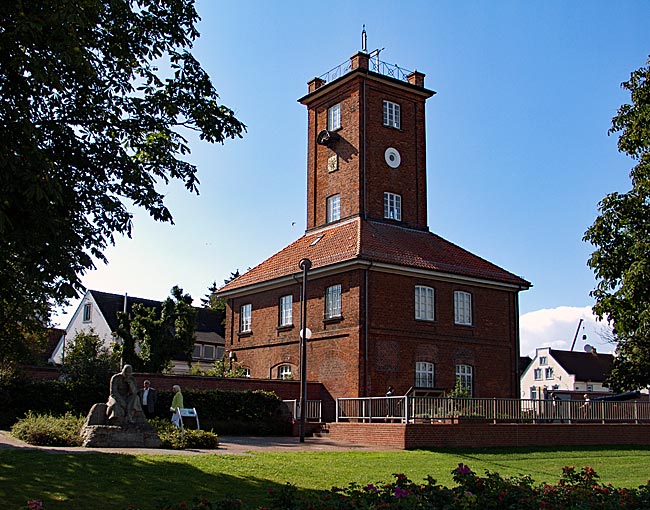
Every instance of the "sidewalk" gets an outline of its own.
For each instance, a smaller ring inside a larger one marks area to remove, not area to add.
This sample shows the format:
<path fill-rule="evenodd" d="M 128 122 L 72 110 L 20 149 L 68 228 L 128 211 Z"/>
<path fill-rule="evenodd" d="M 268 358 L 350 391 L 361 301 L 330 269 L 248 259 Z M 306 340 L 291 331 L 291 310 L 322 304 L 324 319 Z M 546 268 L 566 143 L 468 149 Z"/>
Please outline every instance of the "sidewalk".
<path fill-rule="evenodd" d="M 219 448 L 215 450 L 175 450 L 140 448 L 96 448 L 74 447 L 55 447 L 30 445 L 13 437 L 8 431 L 0 431 L 0 449 L 30 449 L 41 450 L 53 453 L 106 453 L 168 455 L 193 455 L 204 454 L 217 455 L 221 454 L 238 455 L 245 455 L 252 452 L 321 452 L 344 451 L 374 451 L 383 450 L 383 448 L 374 446 L 368 446 L 331 440 L 326 437 L 319 437 L 305 438 L 305 443 L 300 443 L 299 437 L 253 437 L 219 436 Z"/>

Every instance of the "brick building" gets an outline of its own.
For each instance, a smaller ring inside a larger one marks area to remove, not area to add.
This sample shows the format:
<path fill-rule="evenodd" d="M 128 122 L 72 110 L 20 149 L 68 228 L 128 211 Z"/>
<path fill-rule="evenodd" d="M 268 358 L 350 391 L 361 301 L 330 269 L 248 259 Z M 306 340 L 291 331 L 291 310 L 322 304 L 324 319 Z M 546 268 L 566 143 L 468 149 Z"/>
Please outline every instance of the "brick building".
<path fill-rule="evenodd" d="M 398 395 L 409 391 L 435 395 L 451 390 L 458 378 L 476 397 L 519 397 L 519 367 L 518 292 L 531 286 L 527 281 L 439 237 L 428 230 L 426 188 L 425 101 L 435 93 L 425 88 L 423 73 L 402 74 L 402 70 L 372 59 L 364 52 L 358 52 L 333 80 L 316 78 L 309 82 L 308 94 L 298 100 L 308 108 L 307 227 L 305 235 L 219 290 L 219 294 L 227 300 L 226 349 L 233 351 L 254 378 L 298 378 L 302 272 L 297 264 L 305 257 L 312 261 L 307 287 L 306 320 L 312 335 L 307 345 L 307 379 L 322 382 L 334 398 L 383 395 L 390 384 Z"/>

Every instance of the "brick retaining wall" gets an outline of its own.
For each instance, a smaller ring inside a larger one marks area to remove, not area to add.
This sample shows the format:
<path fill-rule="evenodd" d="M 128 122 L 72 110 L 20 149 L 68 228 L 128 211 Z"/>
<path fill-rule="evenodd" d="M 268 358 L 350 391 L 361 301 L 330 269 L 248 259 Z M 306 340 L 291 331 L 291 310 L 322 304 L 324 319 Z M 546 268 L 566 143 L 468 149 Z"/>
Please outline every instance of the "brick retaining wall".
<path fill-rule="evenodd" d="M 405 449 L 430 448 L 471 448 L 494 447 L 556 446 L 617 445 L 650 445 L 650 425 L 644 424 L 475 424 L 408 424 L 376 423 L 330 423 L 329 428 L 330 439 Z"/>

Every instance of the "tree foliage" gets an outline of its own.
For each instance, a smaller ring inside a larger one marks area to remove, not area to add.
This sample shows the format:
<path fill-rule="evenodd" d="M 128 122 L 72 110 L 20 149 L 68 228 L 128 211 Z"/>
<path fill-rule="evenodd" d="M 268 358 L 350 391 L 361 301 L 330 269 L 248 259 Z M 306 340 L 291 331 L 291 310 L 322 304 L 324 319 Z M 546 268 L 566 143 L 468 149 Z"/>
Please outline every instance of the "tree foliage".
<path fill-rule="evenodd" d="M 88 386 L 108 387 L 110 376 L 118 370 L 119 362 L 112 350 L 104 346 L 103 340 L 93 331 L 87 332 L 79 332 L 66 344 L 64 352 L 64 367 L 67 381 L 76 382 Z"/>
<path fill-rule="evenodd" d="M 5 358 L 15 349 L 15 341 L 25 329 L 45 326 L 52 306 L 63 304 L 82 290 L 81 276 L 94 266 L 93 259 L 106 262 L 103 252 L 116 234 L 131 235 L 133 206 L 144 208 L 155 220 L 173 222 L 160 188 L 173 180 L 181 181 L 188 191 L 198 193 L 197 168 L 184 159 L 190 151 L 187 135 L 193 132 L 201 139 L 213 143 L 241 136 L 246 127 L 222 104 L 208 75 L 189 51 L 198 35 L 195 25 L 199 18 L 192 0 L 14 0 L 0 3 L 0 345 Z"/>
<path fill-rule="evenodd" d="M 196 317 L 197 311 L 192 305 L 192 297 L 188 294 L 184 294 L 181 288 L 174 286 L 171 291 L 171 296 L 165 300 L 159 310 L 139 304 L 135 304 L 130 314 L 118 312 L 119 323 L 118 334 L 123 341 L 121 353 L 123 364 L 130 364 L 137 370 L 148 372 L 161 372 L 167 369 L 172 359 L 180 354 L 190 365 L 194 344 Z"/>
<path fill-rule="evenodd" d="M 632 187 L 627 193 L 610 193 L 599 203 L 599 216 L 585 234 L 585 239 L 596 247 L 587 264 L 595 271 L 598 282 L 591 295 L 597 300 L 593 311 L 601 318 L 610 322 L 617 340 L 616 358 L 610 382 L 615 390 L 631 390 L 650 385 L 650 58 L 645 66 L 631 73 L 630 79 L 621 85 L 631 94 L 631 104 L 622 105 L 613 119 L 610 133 L 619 133 L 618 150 L 629 155 L 636 163 L 630 174 Z"/>

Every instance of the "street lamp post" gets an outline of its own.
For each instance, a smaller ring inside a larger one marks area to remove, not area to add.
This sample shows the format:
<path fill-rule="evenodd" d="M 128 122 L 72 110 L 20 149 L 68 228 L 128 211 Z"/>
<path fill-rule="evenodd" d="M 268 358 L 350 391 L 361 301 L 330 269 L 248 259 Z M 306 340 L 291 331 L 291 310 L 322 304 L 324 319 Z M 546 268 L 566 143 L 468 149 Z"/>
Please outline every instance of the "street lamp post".
<path fill-rule="evenodd" d="M 309 270 L 312 266 L 311 260 L 307 258 L 302 258 L 298 265 L 303 272 L 301 303 L 300 360 L 300 423 L 299 427 L 300 441 L 303 444 L 305 436 L 305 428 L 307 401 L 307 342 L 308 338 L 307 319 L 307 275 Z"/>

